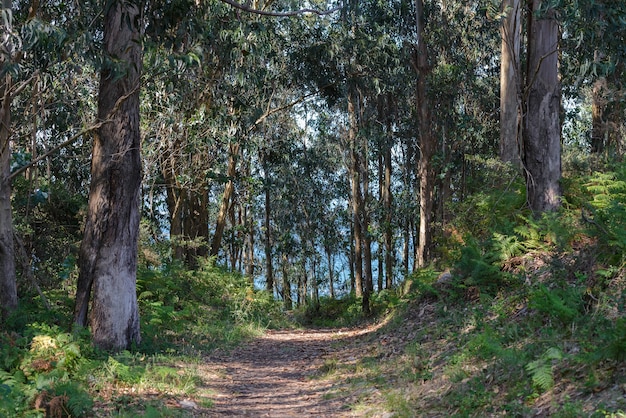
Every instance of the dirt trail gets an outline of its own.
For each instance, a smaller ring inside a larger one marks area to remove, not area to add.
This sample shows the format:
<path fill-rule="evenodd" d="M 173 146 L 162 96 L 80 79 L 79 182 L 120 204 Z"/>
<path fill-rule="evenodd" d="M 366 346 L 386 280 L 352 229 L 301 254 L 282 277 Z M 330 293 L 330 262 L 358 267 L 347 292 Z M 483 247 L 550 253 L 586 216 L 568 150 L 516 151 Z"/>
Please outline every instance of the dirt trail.
<path fill-rule="evenodd" d="M 263 336 L 240 347 L 229 353 L 213 354 L 200 371 L 212 395 L 214 406 L 201 412 L 201 416 L 222 417 L 339 417 L 355 416 L 349 410 L 349 399 L 329 396 L 334 384 L 331 380 L 317 378 L 327 359 L 338 359 L 343 362 L 355 361 L 363 344 L 363 336 L 376 330 L 376 326 L 357 329 L 337 329 L 269 331 Z"/>

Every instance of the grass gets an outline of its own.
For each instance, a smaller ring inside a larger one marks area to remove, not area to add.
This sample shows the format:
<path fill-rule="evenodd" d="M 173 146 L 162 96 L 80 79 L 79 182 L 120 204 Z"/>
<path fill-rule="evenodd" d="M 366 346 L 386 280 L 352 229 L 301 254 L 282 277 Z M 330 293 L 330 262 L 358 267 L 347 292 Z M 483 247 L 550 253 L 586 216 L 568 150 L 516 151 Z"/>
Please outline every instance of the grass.
<path fill-rule="evenodd" d="M 354 363 L 337 360 L 333 363 L 334 373 L 326 376 L 339 386 L 335 395 L 353 399 L 353 409 L 360 416 L 379 416 L 392 413 L 394 417 L 445 416 L 475 417 L 492 416 L 622 417 L 626 408 L 623 392 L 626 385 L 626 323 L 624 312 L 626 297 L 626 269 L 586 267 L 580 260 L 589 259 L 585 252 L 596 253 L 595 243 L 580 248 L 575 252 L 535 252 L 499 281 L 497 277 L 484 278 L 482 261 L 477 272 L 482 280 L 460 277 L 451 284 L 438 285 L 434 282 L 435 272 L 422 271 L 416 276 L 386 326 L 362 341 L 360 360 Z M 471 281 L 477 288 L 469 299 L 464 281 Z M 381 393 L 377 396 L 361 396 L 370 387 Z M 481 256 L 474 252 L 471 260 L 463 260 L 466 266 Z M 605 271 L 612 271 L 610 279 L 605 276 Z"/>
<path fill-rule="evenodd" d="M 9 322 L 6 330 L 0 333 L 0 416 L 23 417 L 39 416 L 154 417 L 189 417 L 198 409 L 210 409 L 213 395 L 206 387 L 200 368 L 206 354 L 218 348 L 227 350 L 262 333 L 268 323 L 280 323 L 282 319 L 278 305 L 261 292 L 253 291 L 246 280 L 240 276 L 220 270 L 208 262 L 195 272 L 186 271 L 182 266 L 169 266 L 165 269 L 141 271 L 138 279 L 143 338 L 140 346 L 117 354 L 110 354 L 93 349 L 88 333 L 70 334 L 63 330 L 69 328 L 71 307 L 63 294 L 51 293 L 47 297 L 53 304 L 55 312 L 37 311 L 33 305 L 24 304 Z M 195 293 L 189 293 L 188 285 L 194 287 Z"/>
<path fill-rule="evenodd" d="M 446 252 L 452 279 L 438 284 L 435 266 L 415 272 L 397 291 L 384 291 L 372 296 L 372 309 L 378 319 L 386 318 L 385 325 L 343 347 L 336 341 L 332 356 L 324 361 L 314 378 L 331 381 L 333 389 L 325 395 L 325 399 L 344 399 L 356 416 L 392 415 L 396 417 L 442 416 L 475 417 L 489 416 L 626 417 L 626 314 L 626 272 L 623 207 L 625 193 L 610 194 L 617 188 L 601 188 L 591 181 L 589 193 L 605 196 L 588 211 L 595 216 L 592 224 L 578 224 L 572 211 L 536 219 L 508 219 L 506 231 L 476 231 L 455 243 L 447 243 Z M 144 416 L 191 417 L 193 408 L 211 410 L 213 394 L 205 387 L 209 377 L 201 371 L 207 354 L 217 349 L 227 350 L 262 333 L 268 327 L 291 326 L 269 294 L 253 290 L 245 278 L 219 270 L 208 261 L 192 271 L 175 264 L 141 269 L 138 280 L 143 340 L 134 350 L 111 355 L 94 349 L 87 334 L 68 334 L 72 291 L 65 286 L 46 293 L 53 309 L 46 312 L 27 300 L 0 334 L 0 416 L 30 417 L 63 412 L 72 416 L 123 417 Z M 293 316 L 303 325 L 346 327 L 364 324 L 360 300 L 353 297 L 335 300 L 322 299 L 319 307 L 298 309 Z M 490 213 L 465 212 L 489 222 Z"/>

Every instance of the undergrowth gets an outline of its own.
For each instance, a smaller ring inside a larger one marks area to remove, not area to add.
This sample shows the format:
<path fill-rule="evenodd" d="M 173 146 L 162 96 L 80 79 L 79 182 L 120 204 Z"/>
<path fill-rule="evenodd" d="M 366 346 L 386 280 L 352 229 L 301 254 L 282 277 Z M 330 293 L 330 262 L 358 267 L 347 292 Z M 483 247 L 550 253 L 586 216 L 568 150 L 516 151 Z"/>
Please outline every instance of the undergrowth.
<path fill-rule="evenodd" d="M 392 353 L 384 343 L 376 342 L 368 353 L 386 360 L 376 365 L 376 372 L 385 375 L 384 383 L 378 386 L 383 403 L 376 405 L 363 401 L 355 406 L 367 416 L 386 414 L 396 417 L 439 416 L 500 416 L 623 417 L 626 403 L 622 393 L 626 383 L 626 247 L 626 169 L 621 167 L 607 174 L 595 174 L 568 182 L 563 207 L 556 213 L 535 217 L 521 210 L 505 215 L 503 211 L 488 205 L 472 213 L 472 218 L 481 218 L 482 229 L 476 234 L 477 223 L 455 225 L 456 240 L 449 240 L 438 265 L 418 271 L 408 278 L 404 296 L 410 303 L 373 341 L 387 341 L 390 335 L 401 336 Z M 335 374 L 348 373 L 350 369 L 335 364 Z M 493 221 L 494 214 L 505 217 Z M 500 201 L 512 201 L 513 196 Z M 359 374 L 367 377 L 368 370 Z"/>
<path fill-rule="evenodd" d="M 247 279 L 214 266 L 211 260 L 199 260 L 200 266 L 192 271 L 177 263 L 140 268 L 137 282 L 143 342 L 131 351 L 109 354 L 97 350 L 91 345 L 88 333 L 69 333 L 71 309 L 67 296 L 56 292 L 48 292 L 52 312 L 25 303 L 8 321 L 0 335 L 0 416 L 19 417 L 69 416 L 74 417 L 101 416 L 187 416 L 183 408 L 167 406 L 167 397 L 183 397 L 192 395 L 203 382 L 193 369 L 179 370 L 178 361 L 197 362 L 201 355 L 216 348 L 228 349 L 243 340 L 259 334 L 265 328 L 283 326 L 285 320 L 278 304 L 264 292 L 254 290 Z M 204 406 L 210 406 L 210 399 L 204 399 Z M 150 393 L 163 394 L 155 397 Z"/>

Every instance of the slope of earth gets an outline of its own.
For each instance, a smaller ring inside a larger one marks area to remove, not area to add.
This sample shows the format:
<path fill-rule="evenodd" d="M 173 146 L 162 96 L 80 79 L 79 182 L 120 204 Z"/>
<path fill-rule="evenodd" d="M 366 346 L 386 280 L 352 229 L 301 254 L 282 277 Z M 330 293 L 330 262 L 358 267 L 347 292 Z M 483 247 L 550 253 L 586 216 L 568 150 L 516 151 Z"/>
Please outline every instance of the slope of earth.
<path fill-rule="evenodd" d="M 265 335 L 230 352 L 213 352 L 197 370 L 213 403 L 211 408 L 190 410 L 194 416 L 307 417 L 444 417 L 455 416 L 498 417 L 502 416 L 539 417 L 626 417 L 626 368 L 623 361 L 606 360 L 591 365 L 581 362 L 585 341 L 564 340 L 558 332 L 562 325 L 545 323 L 543 331 L 530 325 L 536 314 L 524 300 L 514 306 L 511 299 L 501 300 L 494 298 L 485 303 L 477 302 L 450 305 L 434 300 L 409 303 L 401 313 L 384 322 L 355 329 L 329 329 L 268 331 Z M 510 313 L 503 323 L 494 310 L 505 309 Z M 546 328 L 556 335 L 553 340 L 542 335 Z M 571 331 L 563 328 L 563 335 L 571 335 Z M 545 371 L 546 383 L 539 379 Z"/>

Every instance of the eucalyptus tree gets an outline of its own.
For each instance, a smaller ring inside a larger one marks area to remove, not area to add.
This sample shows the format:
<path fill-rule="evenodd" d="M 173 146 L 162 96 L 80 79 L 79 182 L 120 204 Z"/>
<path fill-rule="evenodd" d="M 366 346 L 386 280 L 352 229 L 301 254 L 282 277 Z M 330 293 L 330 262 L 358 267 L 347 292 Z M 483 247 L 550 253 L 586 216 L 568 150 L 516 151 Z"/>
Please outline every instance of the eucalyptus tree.
<path fill-rule="evenodd" d="M 0 222 L 0 243 L 1 289 L 6 285 L 7 292 L 0 291 L 0 300 L 6 295 L 10 302 L 0 301 L 0 307 L 16 304 L 15 283 L 16 275 L 15 258 L 21 263 L 17 269 L 20 276 L 29 279 L 22 288 L 34 287 L 40 289 L 34 274 L 47 276 L 45 280 L 52 280 L 46 271 L 57 272 L 52 265 L 55 260 L 59 263 L 68 255 L 71 248 L 66 242 L 57 247 L 41 229 L 48 230 L 50 222 L 33 222 L 32 208 L 45 202 L 48 210 L 54 210 L 49 192 L 60 183 L 69 194 L 79 194 L 86 179 L 85 170 L 81 170 L 84 146 L 72 147 L 77 143 L 82 145 L 91 128 L 84 118 L 90 110 L 92 92 L 89 82 L 92 71 L 89 64 L 92 49 L 84 23 L 87 18 L 94 21 L 90 5 L 72 5 L 34 1 L 3 2 L 2 41 L 0 56 L 2 87 L 3 91 L 1 105 L 3 121 L 0 132 L 2 146 L 1 183 L 3 196 L 0 200 L 2 218 Z M 74 215 L 59 212 L 47 212 L 47 216 L 56 218 Z M 54 236 L 61 241 L 68 236 L 61 237 L 66 224 Z M 45 169 L 41 170 L 38 165 L 46 161 Z M 66 17 L 72 13 L 76 17 L 73 21 Z M 71 178 L 62 180 L 69 173 Z"/>
<path fill-rule="evenodd" d="M 560 21 L 563 36 L 560 61 L 560 70 L 563 86 L 563 94 L 571 98 L 591 101 L 592 122 L 589 146 L 592 152 L 620 157 L 624 151 L 622 136 L 620 132 L 623 128 L 624 102 L 624 91 L 621 85 L 626 69 L 623 63 L 626 54 L 623 47 L 624 38 L 626 34 L 626 22 L 624 18 L 626 11 L 626 4 L 621 1 L 563 2 L 560 12 Z"/>
<path fill-rule="evenodd" d="M 520 146 L 521 142 L 519 125 L 522 116 L 520 112 L 522 79 L 520 48 L 521 43 L 522 15 L 521 0 L 504 0 L 502 4 L 502 11 L 504 18 L 501 25 L 500 90 L 500 159 L 519 165 L 521 152 Z"/>
<path fill-rule="evenodd" d="M 434 176 L 433 157 L 436 151 L 436 139 L 432 125 L 432 105 L 427 94 L 429 88 L 428 77 L 432 70 L 432 63 L 429 58 L 428 45 L 425 38 L 425 26 L 424 5 L 422 0 L 414 0 L 416 35 L 412 61 L 417 77 L 416 97 L 417 117 L 417 123 L 419 134 L 419 144 L 420 154 L 418 168 L 418 176 L 420 184 L 419 191 L 419 201 L 420 217 L 419 238 L 416 263 L 418 267 L 424 267 L 428 259 L 432 236 L 432 223 L 431 218 L 433 210 Z"/>
<path fill-rule="evenodd" d="M 0 234 L 0 314 L 5 314 L 15 309 L 18 304 L 17 288 L 15 270 L 11 200 L 11 186 L 9 178 L 11 169 L 11 149 L 10 145 L 11 125 L 11 104 L 14 93 L 13 79 L 10 69 L 15 59 L 16 47 L 15 43 L 19 40 L 13 26 L 12 2 L 8 0 L 2 0 L 2 14 L 3 20 L 1 30 L 2 43 L 0 53 L 0 64 L 2 68 L 0 75 L 0 96 L 2 101 L 0 105 Z"/>
<path fill-rule="evenodd" d="M 129 348 L 141 341 L 136 290 L 137 248 L 140 214 L 139 205 L 142 176 L 141 170 L 139 110 L 139 93 L 143 51 L 140 37 L 142 31 L 141 2 L 119 1 L 108 5 L 104 11 L 103 65 L 101 71 L 98 99 L 98 120 L 103 123 L 96 133 L 93 146 L 89 200 L 85 230 L 80 252 L 75 318 L 76 325 L 86 327 L 90 295 L 93 291 L 89 323 L 94 344 L 102 348 L 116 350 Z"/>
<path fill-rule="evenodd" d="M 560 206 L 561 150 L 560 106 L 561 100 L 558 64 L 559 50 L 559 27 L 556 8 L 539 0 L 532 0 L 528 11 L 527 56 L 525 82 L 525 94 L 523 98 L 524 126 L 523 134 L 524 146 L 523 164 L 526 182 L 528 204 L 533 212 L 538 213 L 554 210 Z"/>

